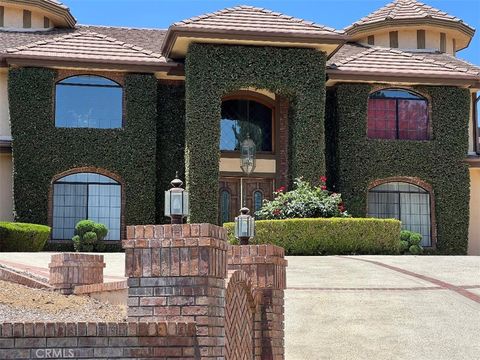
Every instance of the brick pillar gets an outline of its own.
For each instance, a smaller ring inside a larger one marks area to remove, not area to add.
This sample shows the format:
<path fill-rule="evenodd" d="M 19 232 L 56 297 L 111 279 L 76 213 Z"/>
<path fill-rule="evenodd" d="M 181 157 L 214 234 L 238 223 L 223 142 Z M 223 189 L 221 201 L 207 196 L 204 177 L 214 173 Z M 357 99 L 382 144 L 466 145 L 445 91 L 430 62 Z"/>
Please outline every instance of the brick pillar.
<path fill-rule="evenodd" d="M 50 273 L 49 282 L 53 289 L 64 294 L 72 294 L 75 286 L 80 285 L 86 285 L 103 283 L 103 269 L 105 266 L 103 255 L 92 255 L 77 253 L 59 253 L 51 256 L 51 261 L 49 265 Z"/>
<path fill-rule="evenodd" d="M 128 321 L 177 321 L 196 322 L 198 342 L 202 359 L 222 357 L 224 350 L 224 314 L 225 302 L 226 254 L 227 246 L 225 229 L 211 224 L 185 224 L 181 225 L 161 225 L 131 226 L 127 228 L 127 240 L 123 241 L 126 257 L 126 274 L 128 278 Z"/>
<path fill-rule="evenodd" d="M 258 311 L 255 317 L 255 353 L 257 358 L 266 359 L 284 359 L 284 290 L 286 287 L 286 272 L 287 260 L 284 259 L 284 249 L 273 245 L 247 245 L 243 246 L 231 246 L 228 250 L 228 269 L 233 270 L 240 269 L 246 272 L 250 277 L 252 284 L 252 288 L 256 294 L 256 298 L 260 302 Z"/>

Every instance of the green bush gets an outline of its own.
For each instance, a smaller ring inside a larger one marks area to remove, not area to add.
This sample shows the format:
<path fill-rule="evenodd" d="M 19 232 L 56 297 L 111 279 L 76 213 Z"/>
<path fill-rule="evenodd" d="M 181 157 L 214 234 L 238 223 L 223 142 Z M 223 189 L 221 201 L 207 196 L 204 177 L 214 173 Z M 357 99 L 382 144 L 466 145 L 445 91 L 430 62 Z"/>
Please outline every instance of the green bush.
<path fill-rule="evenodd" d="M 275 197 L 272 201 L 265 200 L 260 210 L 255 213 L 256 217 L 264 220 L 297 218 L 319 218 L 342 217 L 348 217 L 342 201 L 341 194 L 331 192 L 327 190 L 326 183 L 327 177 L 321 176 L 321 185 L 316 187 L 310 185 L 310 183 L 299 178 L 294 181 L 295 189 L 291 191 L 285 192 L 285 187 L 281 187 L 274 192 Z"/>
<path fill-rule="evenodd" d="M 256 236 L 251 240 L 251 244 L 273 244 L 284 248 L 287 255 L 331 255 L 354 254 L 398 254 L 400 249 L 399 239 L 400 235 L 400 221 L 392 219 L 354 218 L 316 218 L 314 219 L 302 219 L 268 220 L 256 221 Z M 238 243 L 234 237 L 234 223 L 227 223 L 223 225 L 228 231 L 229 242 Z"/>
<path fill-rule="evenodd" d="M 418 233 L 406 230 L 402 230 L 400 234 L 400 252 L 403 254 L 407 254 L 418 255 L 423 253 L 424 249 L 420 244 L 422 239 L 422 235 Z"/>
<path fill-rule="evenodd" d="M 106 236 L 108 234 L 108 230 L 106 226 L 100 223 L 96 223 L 90 220 L 83 220 L 78 222 L 75 228 L 75 235 L 72 239 L 74 247 L 77 252 L 83 251 L 87 252 L 98 251 L 104 251 L 104 245 L 103 240 Z"/>
<path fill-rule="evenodd" d="M 23 223 L 0 222 L 0 251 L 5 252 L 37 252 L 42 250 L 50 235 L 50 227 L 42 225 Z"/>

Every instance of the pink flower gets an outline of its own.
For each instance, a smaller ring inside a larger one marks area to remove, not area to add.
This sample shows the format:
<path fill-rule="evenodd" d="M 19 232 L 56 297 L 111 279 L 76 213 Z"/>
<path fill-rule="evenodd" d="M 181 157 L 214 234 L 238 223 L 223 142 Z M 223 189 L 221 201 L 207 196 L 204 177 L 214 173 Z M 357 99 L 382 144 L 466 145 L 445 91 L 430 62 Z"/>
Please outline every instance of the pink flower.
<path fill-rule="evenodd" d="M 280 209 L 276 209 L 271 213 L 276 216 L 280 215 L 281 211 Z"/>
<path fill-rule="evenodd" d="M 320 179 L 322 183 L 326 183 L 327 179 L 327 177 L 325 176 L 321 176 Z"/>
<path fill-rule="evenodd" d="M 338 207 L 339 211 L 341 212 L 345 212 L 346 209 L 343 203 L 343 202 L 339 204 Z"/>
<path fill-rule="evenodd" d="M 325 190 L 328 188 L 324 185 L 322 185 L 321 188 L 321 190 Z"/>
<path fill-rule="evenodd" d="M 276 191 L 277 192 L 283 192 L 287 189 L 286 188 L 285 186 L 283 186 L 279 187 Z"/>

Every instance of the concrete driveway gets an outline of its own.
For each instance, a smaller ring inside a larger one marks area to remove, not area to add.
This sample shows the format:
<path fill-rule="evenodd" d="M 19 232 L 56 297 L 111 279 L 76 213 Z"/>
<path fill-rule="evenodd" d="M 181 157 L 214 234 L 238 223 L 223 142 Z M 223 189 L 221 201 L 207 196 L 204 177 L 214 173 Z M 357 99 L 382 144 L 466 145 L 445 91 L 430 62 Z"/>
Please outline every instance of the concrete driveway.
<path fill-rule="evenodd" d="M 288 257 L 286 301 L 286 360 L 313 360 L 317 359 L 348 360 L 404 359 L 427 360 L 480 360 L 480 257 L 351 256 L 347 257 Z M 19 254 L 0 253 L 0 264 L 33 272 L 43 276 L 48 275 L 48 265 L 51 253 Z M 105 281 L 117 281 L 124 277 L 124 255 L 120 253 L 105 254 Z"/>
<path fill-rule="evenodd" d="M 349 257 L 288 257 L 289 265 L 287 273 L 286 310 L 286 358 L 290 360 L 299 359 L 356 359 L 384 359 L 473 360 L 480 359 L 480 257 L 353 256 Z"/>

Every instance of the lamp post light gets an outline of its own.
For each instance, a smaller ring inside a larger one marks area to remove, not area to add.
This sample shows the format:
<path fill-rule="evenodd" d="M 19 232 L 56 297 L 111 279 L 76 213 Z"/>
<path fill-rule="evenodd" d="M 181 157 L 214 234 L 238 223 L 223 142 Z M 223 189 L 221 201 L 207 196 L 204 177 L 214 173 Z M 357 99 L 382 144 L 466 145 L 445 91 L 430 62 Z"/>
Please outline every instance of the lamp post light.
<path fill-rule="evenodd" d="M 183 183 L 178 177 L 178 172 L 176 172 L 175 179 L 171 181 L 172 188 L 165 192 L 165 216 L 171 217 L 171 224 L 183 224 L 183 219 L 189 215 L 189 199 L 188 192 L 181 187 Z"/>
<path fill-rule="evenodd" d="M 249 209 L 243 206 L 240 211 L 240 215 L 235 218 L 235 237 L 240 240 L 240 245 L 248 245 L 250 238 L 254 237 L 255 231 L 255 220 L 249 213 Z"/>
<path fill-rule="evenodd" d="M 256 161 L 255 157 L 256 151 L 256 146 L 254 142 L 250 137 L 248 133 L 246 139 L 242 141 L 241 146 L 241 156 L 240 154 L 241 165 L 240 165 L 242 172 L 248 176 L 253 172 L 256 166 Z"/>

